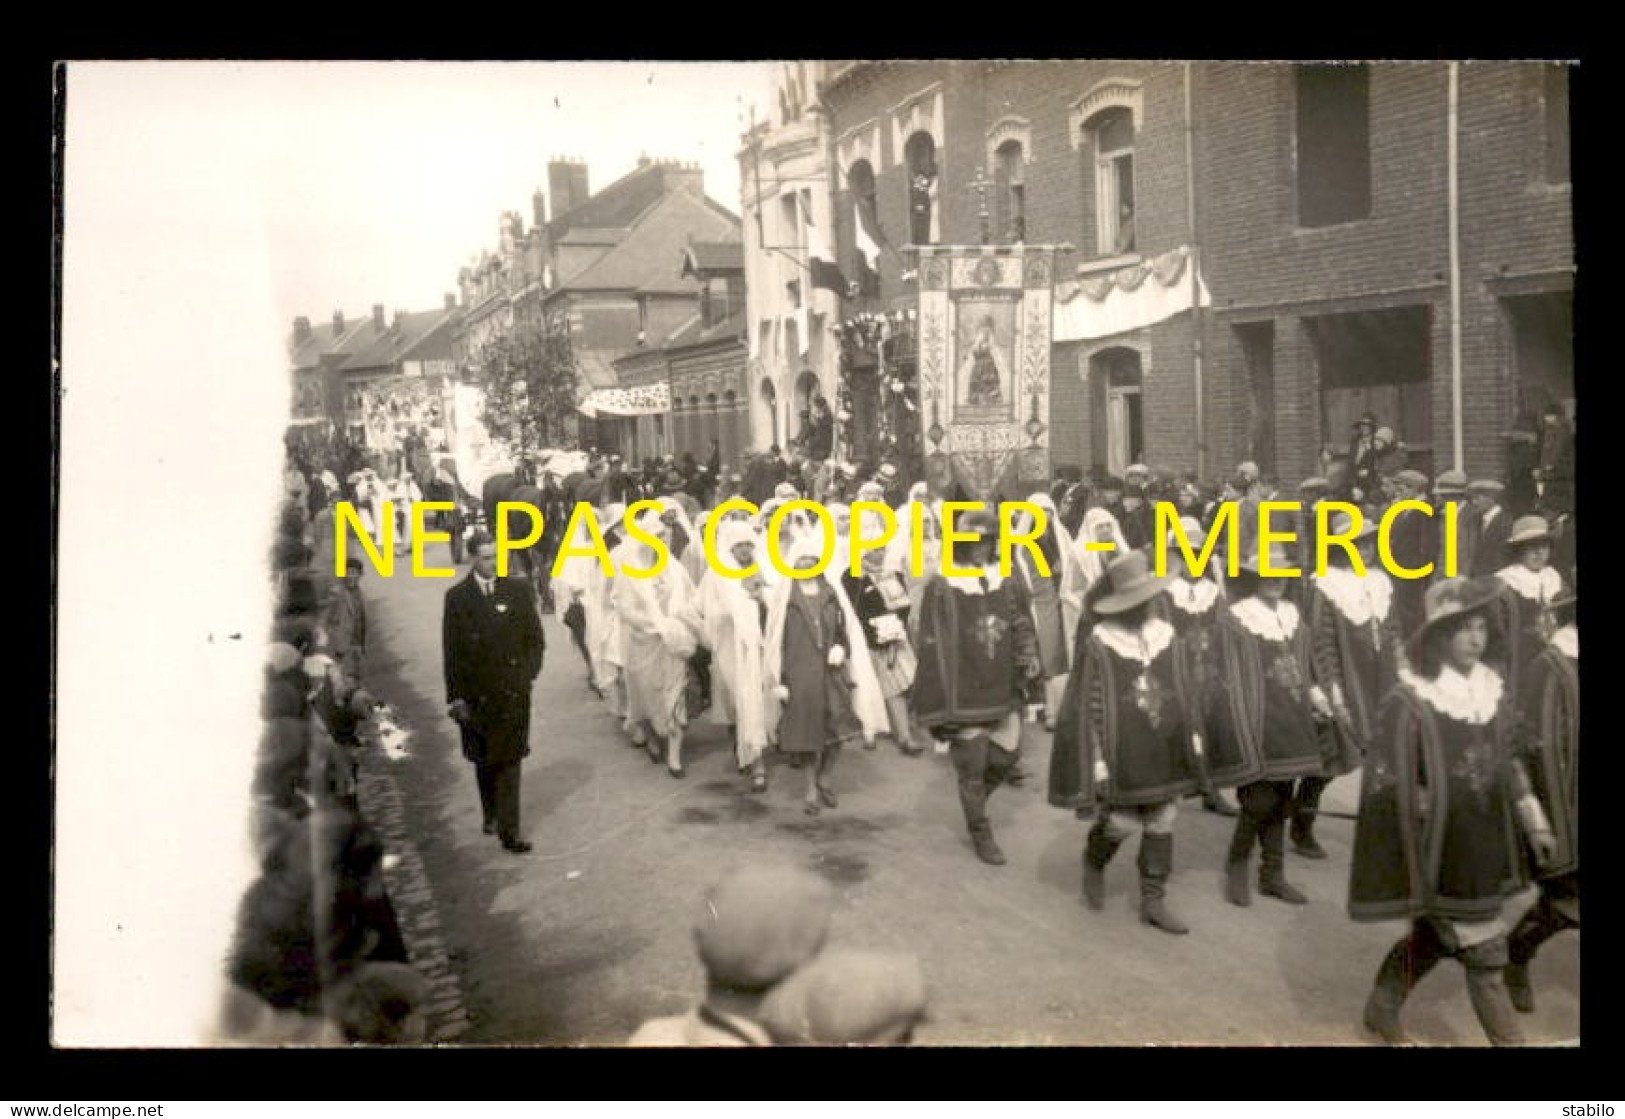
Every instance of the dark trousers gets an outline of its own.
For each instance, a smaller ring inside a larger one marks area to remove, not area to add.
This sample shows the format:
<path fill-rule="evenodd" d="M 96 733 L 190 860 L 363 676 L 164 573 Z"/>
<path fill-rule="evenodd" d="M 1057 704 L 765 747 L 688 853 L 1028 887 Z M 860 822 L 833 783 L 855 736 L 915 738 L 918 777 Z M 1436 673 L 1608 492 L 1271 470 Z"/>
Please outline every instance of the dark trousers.
<path fill-rule="evenodd" d="M 1018 759 L 1018 755 L 995 744 L 985 735 L 979 734 L 969 738 L 955 738 L 951 745 L 951 759 L 957 774 L 962 807 L 968 827 L 972 834 L 988 829 L 986 802 L 988 795 L 1007 780 Z"/>
<path fill-rule="evenodd" d="M 504 844 L 521 839 L 519 832 L 520 814 L 519 808 L 521 761 L 491 765 L 475 762 L 475 770 L 484 821 L 495 823 L 497 834 Z"/>
<path fill-rule="evenodd" d="M 1578 904 L 1578 874 L 1568 874 L 1555 879 L 1541 881 L 1541 893 L 1534 906 L 1522 916 L 1509 937 L 1509 957 L 1513 964 L 1526 965 L 1533 959 L 1544 942 L 1562 931 L 1580 928 L 1580 923 L 1574 914 Z"/>
<path fill-rule="evenodd" d="M 1262 862 L 1261 873 L 1266 880 L 1279 875 L 1283 866 L 1284 840 L 1287 816 L 1293 805 L 1293 781 L 1260 781 L 1241 786 L 1236 789 L 1240 811 L 1229 854 L 1231 863 L 1248 860 L 1255 838 L 1261 848 Z"/>
<path fill-rule="evenodd" d="M 1289 811 L 1292 833 L 1295 841 L 1311 832 L 1318 812 L 1320 800 L 1331 779 L 1324 776 L 1303 777 L 1297 781 Z"/>

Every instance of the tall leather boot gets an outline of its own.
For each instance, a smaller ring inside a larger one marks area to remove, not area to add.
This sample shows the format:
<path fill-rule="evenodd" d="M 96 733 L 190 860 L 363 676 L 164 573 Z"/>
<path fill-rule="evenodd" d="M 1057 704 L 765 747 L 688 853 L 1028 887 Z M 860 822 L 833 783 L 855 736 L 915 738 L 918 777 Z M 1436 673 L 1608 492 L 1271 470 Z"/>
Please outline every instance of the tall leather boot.
<path fill-rule="evenodd" d="M 1236 823 L 1228 853 L 1226 868 L 1226 895 L 1229 901 L 1238 906 L 1250 906 L 1251 894 L 1249 876 L 1249 864 L 1252 848 L 1258 833 L 1258 818 L 1244 808 L 1236 818 Z"/>
<path fill-rule="evenodd" d="M 995 840 L 985 811 L 988 792 L 985 767 L 966 766 L 958 767 L 958 789 L 963 812 L 976 855 L 988 865 L 1005 865 L 1006 859 Z"/>
<path fill-rule="evenodd" d="M 1469 993 L 1475 1012 L 1491 1043 L 1499 1047 L 1524 1045 L 1525 1041 L 1505 983 L 1503 974 L 1508 962 L 1508 945 L 1506 937 L 1499 937 L 1462 951 L 1462 961 L 1466 967 Z"/>
<path fill-rule="evenodd" d="M 1306 904 L 1308 899 L 1303 893 L 1286 882 L 1284 875 L 1284 853 L 1286 824 L 1284 813 L 1278 811 L 1260 828 L 1261 851 L 1261 863 L 1259 881 L 1259 893 L 1296 905 Z"/>
<path fill-rule="evenodd" d="M 1402 1005 L 1411 990 L 1444 956 L 1442 947 L 1428 925 L 1418 924 L 1409 935 L 1401 939 L 1392 947 L 1381 965 L 1364 1011 L 1364 1025 L 1390 1045 L 1403 1045 L 1409 1042 L 1399 1023 L 1399 1013 Z"/>
<path fill-rule="evenodd" d="M 1534 905 L 1526 912 L 1508 937 L 1509 962 L 1505 971 L 1504 979 L 1513 1006 L 1521 1012 L 1530 1013 L 1534 1011 L 1534 999 L 1529 977 L 1528 966 L 1544 942 L 1557 933 L 1574 925 L 1559 912 L 1544 891 Z"/>
<path fill-rule="evenodd" d="M 1083 896 L 1089 908 L 1097 911 L 1104 908 L 1104 871 L 1123 841 L 1121 837 L 1114 837 L 1107 828 L 1107 811 L 1103 805 L 1095 822 L 1088 833 L 1083 856 Z"/>
<path fill-rule="evenodd" d="M 1141 921 L 1171 934 L 1187 934 L 1190 928 L 1165 908 L 1166 884 L 1171 874 L 1173 834 L 1142 832 L 1138 858 L 1141 893 Z"/>

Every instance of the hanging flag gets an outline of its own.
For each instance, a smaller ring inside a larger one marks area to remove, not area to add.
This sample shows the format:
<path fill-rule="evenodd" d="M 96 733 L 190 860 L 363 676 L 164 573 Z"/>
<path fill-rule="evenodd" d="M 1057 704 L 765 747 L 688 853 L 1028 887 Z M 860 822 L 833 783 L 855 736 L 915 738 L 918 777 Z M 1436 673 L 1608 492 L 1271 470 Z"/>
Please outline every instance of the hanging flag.
<path fill-rule="evenodd" d="M 854 203 L 854 217 L 855 243 L 861 257 L 870 272 L 878 274 L 878 264 L 880 249 L 875 232 L 870 228 L 868 211 L 860 199 Z"/>
<path fill-rule="evenodd" d="M 796 324 L 798 336 L 798 356 L 805 357 L 808 353 L 811 332 L 810 327 L 809 308 L 803 304 L 793 310 L 793 318 Z"/>
<path fill-rule="evenodd" d="M 805 242 L 808 248 L 808 269 L 813 287 L 821 287 L 836 293 L 844 298 L 847 291 L 847 282 L 836 262 L 832 232 L 827 225 L 820 226 L 814 222 L 809 199 L 806 192 L 798 192 L 797 197 L 805 232 Z"/>

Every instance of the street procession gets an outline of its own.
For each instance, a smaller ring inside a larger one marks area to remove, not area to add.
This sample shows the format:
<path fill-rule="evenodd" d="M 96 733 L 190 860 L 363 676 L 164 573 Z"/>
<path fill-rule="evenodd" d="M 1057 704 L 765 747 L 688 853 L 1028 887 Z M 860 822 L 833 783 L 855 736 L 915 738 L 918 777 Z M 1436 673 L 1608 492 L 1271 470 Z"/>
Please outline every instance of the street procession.
<path fill-rule="evenodd" d="M 712 1046 L 838 1045 L 1569 1046 L 1579 1041 L 1579 711 L 1573 233 L 1568 180 L 1567 66 L 1555 63 L 881 62 L 761 62 L 767 96 L 743 113 L 722 182 L 698 163 L 639 155 L 635 167 L 541 154 L 529 208 L 499 214 L 495 246 L 444 265 L 445 295 L 432 310 L 290 315 L 291 401 L 269 574 L 274 594 L 248 828 L 258 873 L 235 908 L 221 1044 Z"/>

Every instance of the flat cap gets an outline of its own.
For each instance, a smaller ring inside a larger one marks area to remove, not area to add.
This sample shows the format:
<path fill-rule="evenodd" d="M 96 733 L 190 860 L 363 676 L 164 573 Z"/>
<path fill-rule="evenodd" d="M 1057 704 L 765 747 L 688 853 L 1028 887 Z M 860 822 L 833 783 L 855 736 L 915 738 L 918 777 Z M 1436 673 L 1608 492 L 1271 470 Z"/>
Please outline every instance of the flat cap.
<path fill-rule="evenodd" d="M 1459 493 L 1465 491 L 1467 487 L 1467 479 L 1464 471 L 1450 470 L 1440 474 L 1436 480 L 1434 488 L 1436 493 Z"/>
<path fill-rule="evenodd" d="M 704 900 L 694 931 L 699 956 L 712 983 L 746 992 L 767 990 L 817 953 L 827 937 L 834 899 L 832 890 L 822 878 L 791 864 L 754 864 L 728 874 L 713 886 Z"/>
<path fill-rule="evenodd" d="M 1466 490 L 1470 494 L 1479 494 L 1497 496 L 1504 492 L 1505 487 L 1502 482 L 1491 479 L 1478 479 L 1469 483 Z"/>
<path fill-rule="evenodd" d="M 818 956 L 775 988 L 763 1002 L 761 1018 L 774 1040 L 782 1044 L 820 1044 L 824 1045 L 880 1043 L 896 1040 L 925 1015 L 928 993 L 921 964 L 914 954 L 846 949 L 833 949 Z"/>
<path fill-rule="evenodd" d="M 1398 472 L 1394 475 L 1394 479 L 1414 489 L 1423 489 L 1429 484 L 1426 475 L 1416 470 L 1407 468 Z"/>

